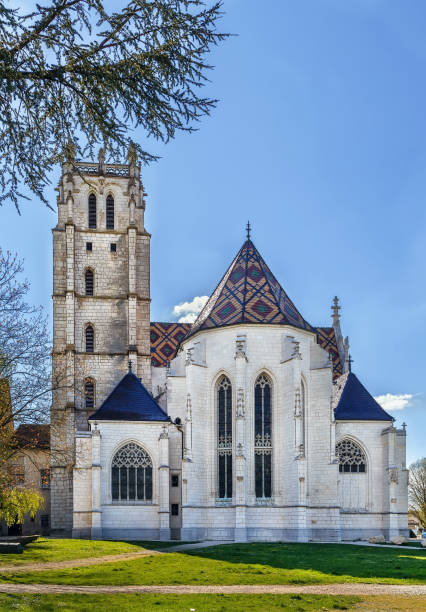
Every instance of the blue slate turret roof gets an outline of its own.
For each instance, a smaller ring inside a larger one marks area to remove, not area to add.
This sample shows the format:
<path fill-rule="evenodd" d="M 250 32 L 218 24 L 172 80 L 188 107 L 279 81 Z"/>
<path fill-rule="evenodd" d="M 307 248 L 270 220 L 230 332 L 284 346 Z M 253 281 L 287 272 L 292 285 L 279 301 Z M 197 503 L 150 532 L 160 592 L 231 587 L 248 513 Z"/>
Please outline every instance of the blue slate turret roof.
<path fill-rule="evenodd" d="M 365 388 L 352 371 L 337 379 L 336 386 L 338 401 L 335 411 L 335 420 L 361 420 L 390 421 L 394 420 L 378 403 Z"/>
<path fill-rule="evenodd" d="M 137 421 L 166 421 L 171 420 L 156 402 L 138 378 L 130 371 L 121 380 L 95 413 L 90 416 L 91 420 Z"/>

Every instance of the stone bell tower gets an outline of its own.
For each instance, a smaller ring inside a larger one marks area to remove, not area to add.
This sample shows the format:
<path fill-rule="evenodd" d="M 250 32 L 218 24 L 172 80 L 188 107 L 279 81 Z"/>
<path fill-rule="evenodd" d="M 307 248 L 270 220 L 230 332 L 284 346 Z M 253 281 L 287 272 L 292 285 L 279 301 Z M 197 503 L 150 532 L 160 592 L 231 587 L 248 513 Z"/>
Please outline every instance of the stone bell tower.
<path fill-rule="evenodd" d="M 72 531 L 72 481 L 78 474 L 74 468 L 76 431 L 88 430 L 87 419 L 100 405 L 128 370 L 128 362 L 132 360 L 133 370 L 147 388 L 151 388 L 149 327 L 150 323 L 150 235 L 144 228 L 145 196 L 135 149 L 130 146 L 127 164 L 107 164 L 101 148 L 97 164 L 73 160 L 72 146 L 68 152 L 69 162 L 64 163 L 58 189 L 58 222 L 53 231 L 53 373 L 57 389 L 53 395 L 51 414 L 52 481 L 51 486 L 51 502 L 52 530 Z M 74 511 L 78 510 L 76 499 Z"/>

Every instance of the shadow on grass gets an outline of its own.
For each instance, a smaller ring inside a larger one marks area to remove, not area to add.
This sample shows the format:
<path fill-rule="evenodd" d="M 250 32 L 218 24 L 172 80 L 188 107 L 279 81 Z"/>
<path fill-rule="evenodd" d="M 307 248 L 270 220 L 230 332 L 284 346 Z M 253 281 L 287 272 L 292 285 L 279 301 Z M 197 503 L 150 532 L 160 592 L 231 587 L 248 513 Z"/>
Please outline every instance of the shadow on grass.
<path fill-rule="evenodd" d="M 278 569 L 291 570 L 302 570 L 318 572 L 332 576 L 350 576 L 356 579 L 376 578 L 405 580 L 417 583 L 426 583 L 426 551 L 411 550 L 407 547 L 403 550 L 387 548 L 377 548 L 338 544 L 280 543 L 248 543 L 246 544 L 228 544 L 202 549 L 198 549 L 176 552 L 183 555 L 238 564 L 258 564 Z"/>

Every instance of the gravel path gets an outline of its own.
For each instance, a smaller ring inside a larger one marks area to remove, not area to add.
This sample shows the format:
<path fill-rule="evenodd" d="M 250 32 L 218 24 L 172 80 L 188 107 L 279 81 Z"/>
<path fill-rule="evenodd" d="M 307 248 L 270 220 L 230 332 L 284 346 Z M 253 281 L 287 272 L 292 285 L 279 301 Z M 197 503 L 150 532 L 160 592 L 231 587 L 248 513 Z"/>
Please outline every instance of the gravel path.
<path fill-rule="evenodd" d="M 91 586 L 32 584 L 0 584 L 0 593 L 12 593 L 65 594 L 69 593 L 96 594 L 142 593 L 149 594 L 263 594 L 289 594 L 293 593 L 306 594 L 345 595 L 379 595 L 426 596 L 426 585 L 395 585 L 360 583 L 309 585 L 230 585 L 226 586 L 218 585 L 185 585 L 115 586 L 103 586 L 99 585 Z"/>

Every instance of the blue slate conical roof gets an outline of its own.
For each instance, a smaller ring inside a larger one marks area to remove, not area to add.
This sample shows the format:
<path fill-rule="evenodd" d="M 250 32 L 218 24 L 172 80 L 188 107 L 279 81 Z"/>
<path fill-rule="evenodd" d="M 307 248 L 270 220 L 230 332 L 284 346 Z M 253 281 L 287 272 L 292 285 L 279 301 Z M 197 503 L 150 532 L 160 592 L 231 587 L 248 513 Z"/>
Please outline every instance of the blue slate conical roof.
<path fill-rule="evenodd" d="M 95 413 L 90 416 L 91 420 L 142 421 L 166 421 L 170 420 L 168 416 L 159 406 L 138 378 L 132 372 L 128 372 L 117 385 Z"/>
<path fill-rule="evenodd" d="M 363 420 L 394 421 L 393 417 L 388 414 L 378 403 L 365 388 L 352 371 L 346 375 L 346 381 L 341 391 L 340 397 L 335 412 L 335 420 Z"/>

